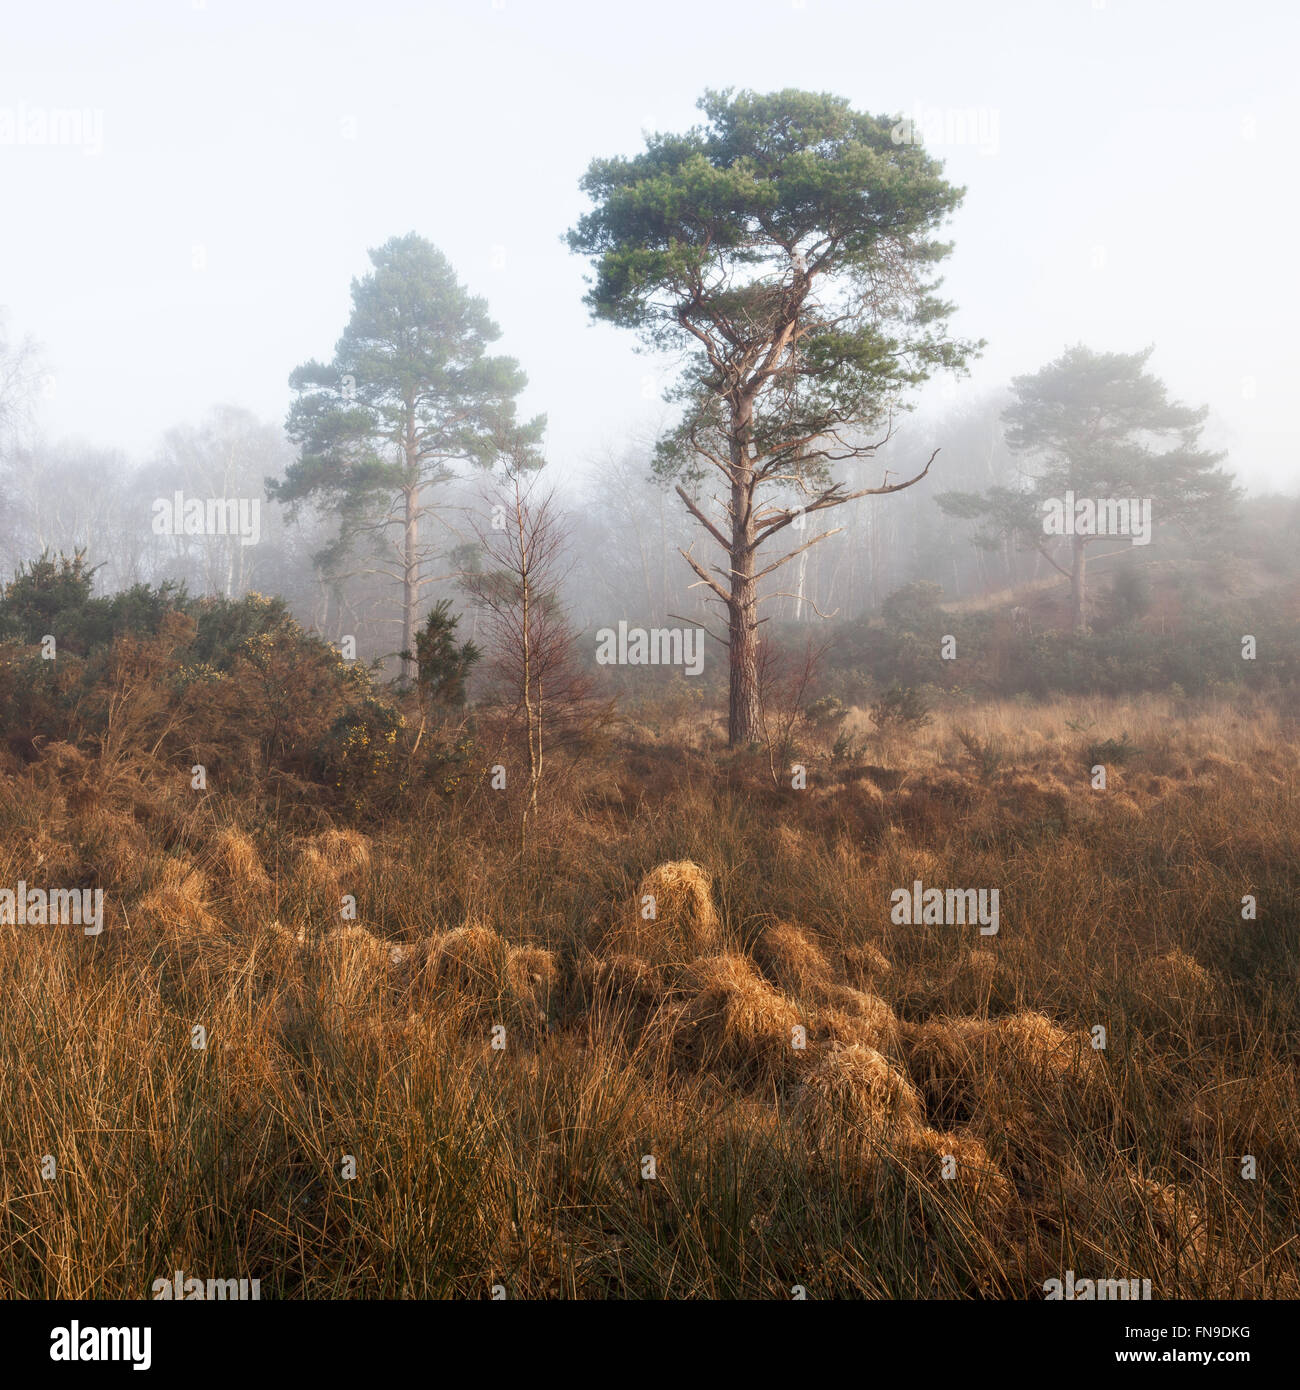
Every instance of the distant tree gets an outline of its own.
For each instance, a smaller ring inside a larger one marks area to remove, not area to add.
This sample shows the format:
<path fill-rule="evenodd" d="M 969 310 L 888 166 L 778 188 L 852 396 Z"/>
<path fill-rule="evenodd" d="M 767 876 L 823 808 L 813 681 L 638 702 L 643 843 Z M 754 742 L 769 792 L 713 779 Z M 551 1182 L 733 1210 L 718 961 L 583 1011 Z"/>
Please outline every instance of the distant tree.
<path fill-rule="evenodd" d="M 155 497 L 169 498 L 179 489 L 186 497 L 259 500 L 267 473 L 283 467 L 288 450 L 280 426 L 262 421 L 242 407 L 218 405 L 197 425 L 178 425 L 165 433 L 159 455 L 141 477 Z M 273 508 L 262 506 L 259 512 L 259 543 L 245 545 L 239 535 L 178 534 L 165 537 L 160 545 L 165 563 L 176 567 L 197 591 L 233 598 L 262 583 L 279 528 L 272 525 Z"/>
<path fill-rule="evenodd" d="M 18 342 L 13 341 L 7 331 L 4 315 L 0 312 L 0 452 L 5 448 L 28 421 L 31 407 L 36 394 L 41 368 L 39 348 L 30 336 Z"/>
<path fill-rule="evenodd" d="M 24 525 L 24 487 L 26 472 L 16 454 L 30 423 L 40 369 L 39 349 L 30 337 L 20 342 L 14 342 L 8 333 L 4 313 L 0 310 L 0 513 L 6 517 L 6 535 L 0 543 L 0 554 L 12 565 L 30 552 L 31 538 Z"/>
<path fill-rule="evenodd" d="M 269 496 L 290 504 L 311 497 L 338 510 L 338 539 L 318 557 L 326 572 L 337 573 L 351 547 L 364 536 L 372 542 L 374 567 L 364 572 L 383 574 L 401 585 L 401 653 L 405 678 L 414 673 L 422 590 L 436 578 L 426 572 L 431 549 L 421 527 L 432 510 L 429 489 L 451 476 L 450 465 L 459 459 L 487 469 L 497 461 L 505 440 L 524 449 L 531 467 L 541 462 L 533 452 L 546 424 L 543 416 L 519 426 L 515 419 L 516 400 L 527 379 L 513 358 L 486 355 L 486 347 L 501 336 L 482 299 L 469 296 L 444 256 L 423 238 L 411 233 L 370 252 L 374 271 L 352 284 L 352 313 L 330 363 L 309 362 L 292 372 L 289 385 L 299 393 L 288 416 L 287 432 L 301 452 L 281 482 L 268 480 Z"/>
<path fill-rule="evenodd" d="M 113 589 L 135 577 L 116 563 L 119 555 L 133 540 L 143 549 L 149 537 L 149 513 L 146 501 L 131 515 L 128 504 L 130 470 L 126 457 L 118 451 L 98 448 L 77 440 L 50 441 L 38 438 L 15 447 L 8 475 L 5 543 L 13 560 L 45 551 L 70 554 L 84 549 L 96 569 L 107 567 L 96 582 Z"/>
<path fill-rule="evenodd" d="M 959 369 L 977 345 L 950 341 L 932 267 L 951 250 L 932 235 L 960 202 L 963 191 L 942 180 L 940 166 L 895 119 L 856 113 L 841 97 L 788 90 L 770 95 L 708 91 L 699 104 L 708 122 L 682 135 L 654 134 L 637 157 L 594 160 L 581 184 L 596 205 L 569 234 L 571 250 L 594 257 L 595 276 L 586 301 L 598 318 L 637 329 L 651 348 L 684 351 L 687 365 L 671 398 L 684 408 L 679 426 L 659 442 L 656 466 L 726 558 L 709 569 L 685 549 L 683 557 L 729 616 L 730 742 L 747 746 L 762 739 L 758 651 L 758 585 L 762 578 L 835 531 L 825 531 L 759 568 L 759 547 L 790 525 L 802 531 L 805 516 L 869 494 L 896 492 L 920 480 L 930 465 L 902 482 L 855 490 L 835 478 L 836 465 L 870 456 L 882 441 L 866 442 L 866 432 L 885 428 L 904 391 L 938 368 Z M 724 487 L 712 516 L 699 498 L 699 484 L 712 468 Z"/>
<path fill-rule="evenodd" d="M 1217 467 L 1225 455 L 1200 449 L 1199 439 L 1209 407 L 1196 409 L 1169 401 L 1165 385 L 1145 368 L 1153 347 L 1129 354 L 1097 352 L 1079 344 L 1035 373 L 1013 379 L 1014 400 L 1004 413 L 1008 444 L 1027 464 L 1022 486 L 996 486 L 982 493 L 950 491 L 936 498 L 946 513 L 981 522 L 974 539 L 985 548 L 995 548 L 1008 536 L 1039 553 L 1070 582 L 1073 630 L 1089 630 L 1088 548 L 1099 541 L 1115 540 L 1114 532 L 1096 527 L 1059 535 L 1049 527 L 1064 509 L 1067 492 L 1080 502 L 1150 501 L 1152 525 L 1185 524 L 1200 528 L 1221 527 L 1238 494 L 1229 475 Z M 1055 558 L 1063 550 L 1066 564 Z"/>

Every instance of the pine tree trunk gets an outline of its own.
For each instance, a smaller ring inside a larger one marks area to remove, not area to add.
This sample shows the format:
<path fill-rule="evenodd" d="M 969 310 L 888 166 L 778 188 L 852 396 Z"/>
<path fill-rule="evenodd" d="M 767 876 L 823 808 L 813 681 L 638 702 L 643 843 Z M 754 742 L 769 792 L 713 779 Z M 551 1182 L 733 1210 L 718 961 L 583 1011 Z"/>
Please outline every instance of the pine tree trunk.
<path fill-rule="evenodd" d="M 415 653 L 417 639 L 419 598 L 418 568 L 419 562 L 419 486 L 408 486 L 405 490 L 405 526 L 403 548 L 403 585 L 402 650 L 408 654 L 402 661 L 402 679 L 414 681 L 416 673 Z"/>
<path fill-rule="evenodd" d="M 753 536 L 752 501 L 746 481 L 739 477 L 732 487 L 732 521 L 731 582 L 729 606 L 729 657 L 730 661 L 729 724 L 729 747 L 744 747 L 762 740 L 762 730 L 758 682 L 757 585 L 755 580 L 756 556 L 750 545 Z"/>
<path fill-rule="evenodd" d="M 1073 543 L 1073 561 L 1071 578 L 1072 594 L 1072 630 L 1077 633 L 1084 633 L 1088 631 L 1086 576 L 1086 541 L 1081 537 L 1075 536 Z"/>

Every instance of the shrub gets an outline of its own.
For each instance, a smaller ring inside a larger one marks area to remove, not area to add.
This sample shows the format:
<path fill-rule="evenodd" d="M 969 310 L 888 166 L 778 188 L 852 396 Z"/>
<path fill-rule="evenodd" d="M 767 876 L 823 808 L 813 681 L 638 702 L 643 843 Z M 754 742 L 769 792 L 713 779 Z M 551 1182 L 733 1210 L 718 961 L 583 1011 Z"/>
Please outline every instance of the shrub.
<path fill-rule="evenodd" d="M 451 600 L 443 599 L 438 601 L 428 615 L 423 630 L 416 635 L 416 658 L 418 666 L 418 684 L 421 694 L 426 700 L 448 706 L 462 706 L 466 697 L 465 685 L 469 672 L 481 660 L 482 652 L 470 641 L 457 645 L 455 638 L 459 620 L 451 611 Z"/>
<path fill-rule="evenodd" d="M 913 732 L 930 723 L 931 715 L 923 696 L 913 687 L 892 686 L 871 706 L 870 713 L 874 723 L 880 732 L 897 731 Z"/>
<path fill-rule="evenodd" d="M 398 761 L 397 739 L 406 721 L 400 712 L 377 696 L 367 695 L 357 705 L 351 706 L 338 716 L 319 746 L 318 767 L 323 778 L 338 790 L 353 810 L 360 811 L 380 793 L 405 790 L 406 782 L 395 775 Z"/>
<path fill-rule="evenodd" d="M 1085 758 L 1088 765 L 1093 766 L 1100 764 L 1109 765 L 1124 765 L 1134 758 L 1141 755 L 1142 750 L 1130 742 L 1128 733 L 1124 732 L 1120 739 L 1109 738 L 1089 745 L 1085 752 Z"/>
<path fill-rule="evenodd" d="M 1005 751 L 1002 745 L 992 737 L 981 739 L 972 730 L 959 728 L 954 731 L 958 740 L 973 763 L 981 780 L 988 780 L 994 776 L 1004 761 Z"/>

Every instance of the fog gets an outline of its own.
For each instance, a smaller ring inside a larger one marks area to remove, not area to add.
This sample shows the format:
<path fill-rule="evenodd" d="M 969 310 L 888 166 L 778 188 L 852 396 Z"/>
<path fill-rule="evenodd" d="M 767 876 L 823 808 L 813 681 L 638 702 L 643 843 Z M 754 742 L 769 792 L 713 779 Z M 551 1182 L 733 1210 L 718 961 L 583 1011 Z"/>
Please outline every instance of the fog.
<path fill-rule="evenodd" d="M 800 581 L 821 612 L 851 614 L 875 607 L 892 586 L 921 576 L 942 583 L 949 599 L 1034 578 L 1034 566 L 1008 553 L 999 566 L 963 545 L 967 532 L 936 512 L 933 494 L 1011 477 L 996 418 L 1010 382 L 1080 341 L 1104 352 L 1155 347 L 1150 366 L 1176 400 L 1210 407 L 1205 439 L 1252 494 L 1296 490 L 1289 398 L 1300 356 L 1284 306 L 1297 300 L 1294 261 L 1260 245 L 1296 221 L 1297 196 L 1286 170 L 1299 111 L 1290 69 L 1297 19 L 1277 5 L 1173 4 L 1062 0 L 1047 4 L 868 6 L 819 0 L 643 7 L 477 0 L 453 4 L 190 4 L 26 6 L 8 16 L 0 67 L 0 160 L 8 214 L 0 225 L 7 362 L 13 371 L 30 337 L 24 409 L 11 405 L 6 446 L 10 509 L 0 556 L 5 572 L 43 548 L 86 547 L 106 588 L 171 575 L 198 592 L 286 591 L 303 619 L 327 625 L 332 606 L 387 621 L 383 591 L 356 585 L 329 598 L 311 579 L 311 556 L 331 530 L 328 516 L 288 523 L 269 502 L 260 545 L 218 553 L 149 531 L 152 498 L 281 475 L 293 452 L 281 434 L 295 365 L 330 355 L 370 248 L 412 230 L 434 243 L 503 330 L 494 350 L 515 356 L 529 380 L 519 410 L 548 417 L 543 451 L 586 555 L 573 591 L 581 623 L 610 608 L 684 612 L 691 576 L 674 553 L 692 529 L 676 498 L 646 484 L 648 450 L 673 413 L 661 398 L 674 364 L 639 352 L 632 334 L 593 321 L 582 302 L 588 265 L 562 239 L 588 205 L 577 184 L 593 157 L 637 153 L 647 131 L 689 129 L 705 87 L 834 91 L 862 110 L 907 118 L 967 197 L 944 233 L 956 246 L 944 269 L 954 334 L 987 342 L 966 379 L 939 374 L 918 391 L 886 454 L 863 470 L 864 485 L 938 455 L 932 476 L 911 493 L 841 508 L 842 534 L 810 556 Z M 465 542 L 454 518 L 477 484 L 448 485 L 432 550 Z"/>

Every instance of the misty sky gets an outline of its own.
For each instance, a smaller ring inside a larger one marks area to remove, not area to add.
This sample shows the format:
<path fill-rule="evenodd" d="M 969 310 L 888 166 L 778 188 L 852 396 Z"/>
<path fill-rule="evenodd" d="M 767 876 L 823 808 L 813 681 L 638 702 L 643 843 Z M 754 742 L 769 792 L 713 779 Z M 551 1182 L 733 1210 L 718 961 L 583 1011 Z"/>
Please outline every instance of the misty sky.
<path fill-rule="evenodd" d="M 1296 303 L 1297 18 L 1292 4 L 1045 0 L 1034 3 L 851 3 L 840 0 L 692 0 L 688 3 L 463 0 L 418 4 L 205 0 L 7 5 L 0 37 L 0 297 L 13 332 L 39 338 L 55 377 L 41 427 L 147 458 L 164 430 L 228 401 L 282 421 L 293 366 L 329 354 L 348 317 L 350 278 L 367 270 L 366 249 L 412 229 L 437 244 L 505 331 L 497 349 L 517 356 L 531 379 L 523 410 L 549 413 L 548 457 L 572 471 L 662 418 L 652 367 L 627 331 L 592 325 L 581 301 L 585 268 L 561 237 L 588 205 L 576 185 L 592 156 L 636 152 L 644 129 L 682 130 L 699 118 L 694 103 L 706 87 L 805 88 L 846 95 L 858 109 L 913 117 L 968 198 L 952 225 L 945 294 L 959 304 L 954 331 L 989 342 L 961 396 L 1034 369 L 1076 340 L 1119 351 L 1156 343 L 1152 366 L 1183 401 L 1212 406 L 1208 437 L 1253 488 L 1296 486 L 1291 404 L 1300 358 L 1292 320 Z M 51 107 L 91 112 L 80 147 L 13 143 L 14 124 Z M 917 433 L 918 457 L 944 441 Z"/>

